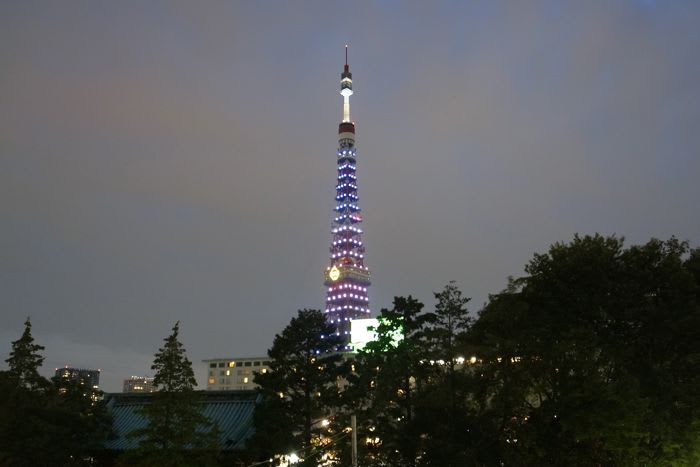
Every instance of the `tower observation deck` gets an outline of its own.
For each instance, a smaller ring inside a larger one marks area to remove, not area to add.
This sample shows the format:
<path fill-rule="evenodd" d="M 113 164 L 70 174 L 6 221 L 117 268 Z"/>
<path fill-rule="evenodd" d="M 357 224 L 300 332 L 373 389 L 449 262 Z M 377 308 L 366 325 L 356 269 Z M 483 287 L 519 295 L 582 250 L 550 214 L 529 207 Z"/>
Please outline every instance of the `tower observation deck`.
<path fill-rule="evenodd" d="M 347 45 L 346 58 L 341 80 L 340 93 L 343 97 L 343 118 L 338 129 L 337 177 L 334 216 L 331 230 L 330 261 L 324 272 L 324 284 L 327 288 L 325 308 L 325 313 L 329 322 L 335 325 L 337 335 L 343 337 L 343 347 L 339 350 L 351 350 L 350 341 L 350 321 L 354 319 L 366 318 L 370 316 L 369 302 L 367 290 L 371 282 L 369 269 L 364 265 L 365 248 L 362 239 L 362 221 L 361 210 L 358 205 L 358 191 L 356 171 L 355 125 L 350 119 L 350 97 L 353 93 L 352 78 L 347 61 Z"/>

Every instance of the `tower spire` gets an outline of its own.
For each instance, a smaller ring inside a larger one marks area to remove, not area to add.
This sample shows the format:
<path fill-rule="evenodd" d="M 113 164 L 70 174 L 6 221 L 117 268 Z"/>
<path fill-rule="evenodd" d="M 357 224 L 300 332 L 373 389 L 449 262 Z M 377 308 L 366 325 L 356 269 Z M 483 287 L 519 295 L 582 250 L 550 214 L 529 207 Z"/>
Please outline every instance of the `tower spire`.
<path fill-rule="evenodd" d="M 349 97 L 353 94 L 352 85 L 352 75 L 349 70 L 348 60 L 347 58 L 348 50 L 348 46 L 346 43 L 345 50 L 345 61 L 344 70 L 341 76 L 341 88 L 340 93 L 343 97 L 343 118 L 342 122 L 350 122 L 350 108 Z"/>
<path fill-rule="evenodd" d="M 337 160 L 336 208 L 331 230 L 330 263 L 324 271 L 324 284 L 327 288 L 325 312 L 329 322 L 335 326 L 337 335 L 342 337 L 344 344 L 339 350 L 351 350 L 350 341 L 350 323 L 353 319 L 368 318 L 370 313 L 367 289 L 371 282 L 369 269 L 364 265 L 365 249 L 362 240 L 362 232 L 360 228 L 362 217 L 360 213 L 356 171 L 355 125 L 350 121 L 349 106 L 349 99 L 352 94 L 352 78 L 347 61 L 347 44 L 346 47 L 346 61 L 341 78 L 341 88 L 340 93 L 343 97 L 343 119 L 339 125 Z"/>

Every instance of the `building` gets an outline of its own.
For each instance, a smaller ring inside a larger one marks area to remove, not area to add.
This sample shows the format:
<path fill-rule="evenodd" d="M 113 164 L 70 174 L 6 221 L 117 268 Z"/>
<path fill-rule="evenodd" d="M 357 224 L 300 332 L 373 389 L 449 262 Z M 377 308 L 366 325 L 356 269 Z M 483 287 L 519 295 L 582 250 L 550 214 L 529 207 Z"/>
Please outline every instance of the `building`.
<path fill-rule="evenodd" d="M 131 376 L 123 381 L 123 393 L 145 392 L 146 393 L 155 392 L 157 389 L 154 384 L 154 378 L 150 377 L 140 376 Z"/>
<path fill-rule="evenodd" d="M 225 465 L 248 465 L 248 461 L 244 463 L 239 457 L 245 454 L 245 443 L 254 433 L 253 416 L 255 405 L 260 402 L 260 397 L 254 391 L 238 392 L 220 392 L 198 391 L 199 399 L 202 409 L 202 414 L 214 422 L 218 430 L 219 440 L 219 446 Z M 105 406 L 112 418 L 112 424 L 114 435 L 105 444 L 104 458 L 113 460 L 122 453 L 137 448 L 140 440 L 129 436 L 130 432 L 145 427 L 148 422 L 142 415 L 142 408 L 150 403 L 153 394 L 143 393 L 114 393 L 105 395 Z M 112 465 L 110 462 L 99 465 Z"/>
<path fill-rule="evenodd" d="M 206 389 L 212 391 L 249 390 L 259 387 L 254 381 L 255 373 L 267 373 L 270 369 L 270 361 L 268 357 L 246 357 L 242 358 L 212 359 L 203 360 L 206 366 L 207 372 L 207 382 Z"/>
<path fill-rule="evenodd" d="M 67 366 L 55 369 L 55 377 L 75 381 L 87 381 L 92 389 L 99 389 L 99 379 L 101 370 L 84 369 L 74 368 Z"/>
<path fill-rule="evenodd" d="M 335 212 L 331 230 L 330 261 L 324 272 L 324 284 L 326 288 L 326 297 L 325 312 L 330 323 L 335 324 L 336 334 L 343 337 L 344 343 L 340 350 L 351 350 L 350 339 L 350 320 L 368 318 L 370 313 L 367 289 L 370 284 L 370 271 L 364 264 L 365 248 L 362 241 L 362 219 L 361 210 L 358 205 L 358 191 L 356 169 L 355 125 L 350 118 L 350 97 L 353 93 L 352 78 L 347 61 L 347 45 L 346 48 L 346 60 L 341 79 L 340 93 L 343 97 L 343 118 L 339 126 L 338 134 L 336 200 Z"/>

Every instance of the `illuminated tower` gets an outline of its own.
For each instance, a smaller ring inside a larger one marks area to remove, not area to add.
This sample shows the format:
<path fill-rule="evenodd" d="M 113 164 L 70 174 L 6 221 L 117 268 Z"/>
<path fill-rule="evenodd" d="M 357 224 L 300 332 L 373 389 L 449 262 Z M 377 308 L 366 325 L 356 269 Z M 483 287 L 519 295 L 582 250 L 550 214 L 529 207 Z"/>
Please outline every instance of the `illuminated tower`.
<path fill-rule="evenodd" d="M 335 216 L 332 225 L 332 240 L 330 250 L 330 263 L 326 269 L 324 275 L 327 292 L 325 310 L 329 322 L 335 325 L 337 334 L 344 337 L 344 350 L 350 350 L 350 321 L 359 318 L 368 318 L 370 313 L 367 289 L 370 284 L 370 273 L 364 262 L 365 249 L 362 240 L 362 231 L 360 227 L 362 219 L 358 205 L 356 166 L 355 125 L 350 119 L 350 97 L 353 93 L 352 86 L 352 78 L 347 61 L 347 45 L 346 47 L 346 61 L 341 78 L 341 86 L 340 93 L 343 97 L 343 118 L 339 126 L 337 161 L 337 175 Z"/>

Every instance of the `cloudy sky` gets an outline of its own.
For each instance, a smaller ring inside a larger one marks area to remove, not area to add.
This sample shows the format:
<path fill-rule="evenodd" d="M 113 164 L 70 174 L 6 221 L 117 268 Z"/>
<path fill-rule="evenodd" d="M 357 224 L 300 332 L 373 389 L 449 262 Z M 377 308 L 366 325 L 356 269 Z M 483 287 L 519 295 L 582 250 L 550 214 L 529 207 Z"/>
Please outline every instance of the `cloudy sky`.
<path fill-rule="evenodd" d="M 355 90 L 351 106 L 358 133 L 358 177 L 365 222 L 366 263 L 374 274 L 370 297 L 373 310 L 389 306 L 393 296 L 411 294 L 432 305 L 432 293 L 453 279 L 472 300 L 474 312 L 537 252 L 580 233 L 618 234 L 633 243 L 674 235 L 700 247 L 700 59 L 700 3 L 694 1 L 456 2 L 89 1 L 37 2 L 23 0 L 0 3 L 0 355 L 3 361 L 29 315 L 37 341 L 46 347 L 45 375 L 62 364 L 102 369 L 102 388 L 120 391 L 122 377 L 149 373 L 154 351 L 179 319 L 184 343 L 201 376 L 202 358 L 262 355 L 298 308 L 323 305 L 322 269 L 327 265 L 334 191 L 336 136 L 342 101 L 338 93 L 344 43 L 349 43 Z"/>

